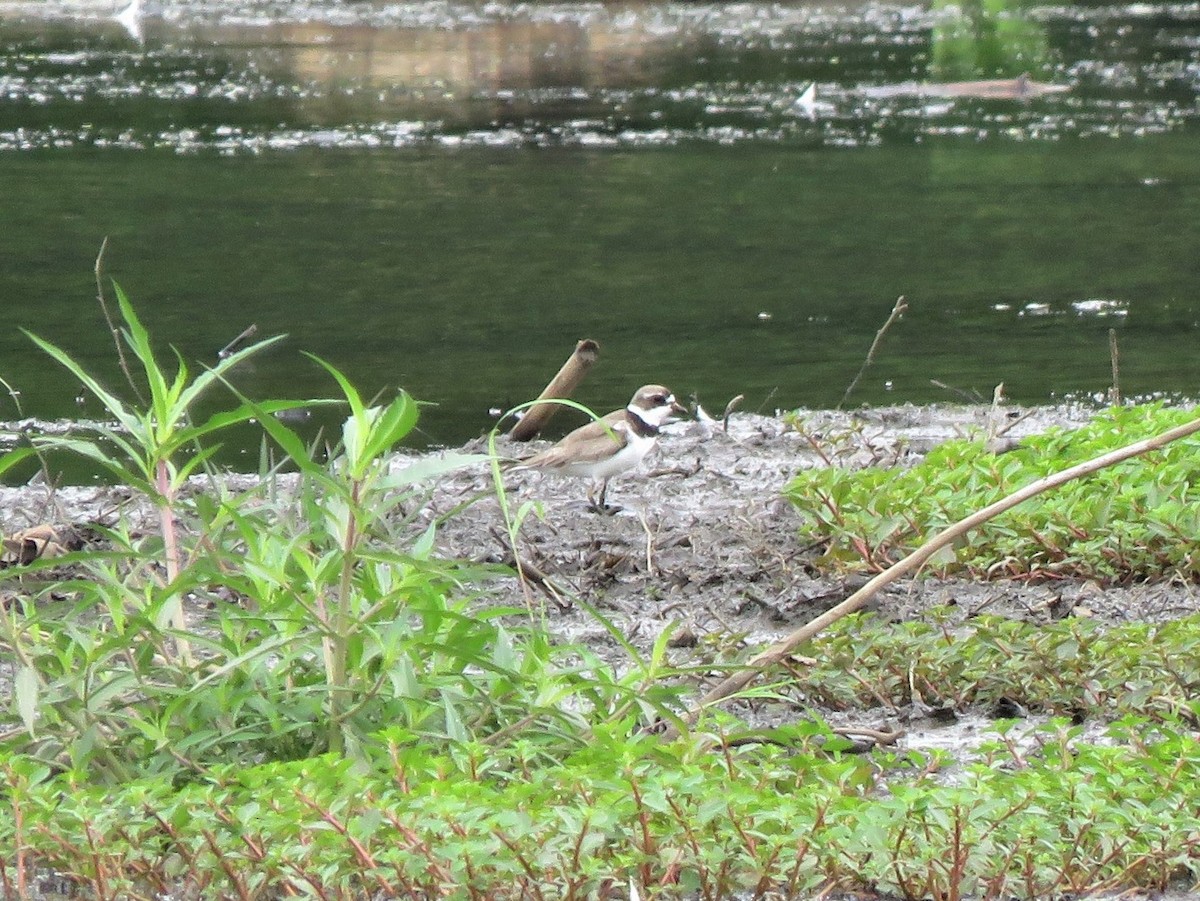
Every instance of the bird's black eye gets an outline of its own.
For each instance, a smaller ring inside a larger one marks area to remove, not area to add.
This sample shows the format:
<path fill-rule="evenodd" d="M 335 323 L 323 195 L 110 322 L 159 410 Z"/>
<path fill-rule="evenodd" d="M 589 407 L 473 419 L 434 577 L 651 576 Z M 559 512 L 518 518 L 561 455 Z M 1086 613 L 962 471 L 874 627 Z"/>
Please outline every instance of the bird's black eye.
<path fill-rule="evenodd" d="M 664 394 L 656 394 L 652 399 L 655 403 L 660 405 L 664 405 L 669 403 L 669 397 Z"/>

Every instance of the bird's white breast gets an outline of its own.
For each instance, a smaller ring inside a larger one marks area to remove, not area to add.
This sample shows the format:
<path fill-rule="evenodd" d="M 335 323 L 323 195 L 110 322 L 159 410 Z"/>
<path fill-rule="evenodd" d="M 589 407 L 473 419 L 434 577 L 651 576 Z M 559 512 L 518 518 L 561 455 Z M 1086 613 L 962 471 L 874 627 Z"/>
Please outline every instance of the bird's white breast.
<path fill-rule="evenodd" d="M 563 468 L 563 472 L 568 475 L 598 479 L 606 479 L 636 466 L 642 460 L 655 444 L 655 437 L 637 435 L 626 427 L 617 427 L 627 442 L 617 453 L 606 459 L 584 463 L 570 463 Z"/>

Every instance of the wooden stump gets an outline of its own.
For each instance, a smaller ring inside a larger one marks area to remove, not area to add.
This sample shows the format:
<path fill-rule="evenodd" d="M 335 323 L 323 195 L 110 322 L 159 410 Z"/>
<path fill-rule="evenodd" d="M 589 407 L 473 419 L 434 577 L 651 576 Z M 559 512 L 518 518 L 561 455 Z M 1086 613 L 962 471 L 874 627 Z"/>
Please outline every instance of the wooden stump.
<path fill-rule="evenodd" d="M 598 358 L 599 344 L 592 339 L 583 339 L 577 343 L 573 353 L 539 396 L 538 400 L 507 434 L 515 441 L 527 441 L 535 438 L 562 405 L 555 403 L 539 403 L 544 400 L 569 398 Z"/>

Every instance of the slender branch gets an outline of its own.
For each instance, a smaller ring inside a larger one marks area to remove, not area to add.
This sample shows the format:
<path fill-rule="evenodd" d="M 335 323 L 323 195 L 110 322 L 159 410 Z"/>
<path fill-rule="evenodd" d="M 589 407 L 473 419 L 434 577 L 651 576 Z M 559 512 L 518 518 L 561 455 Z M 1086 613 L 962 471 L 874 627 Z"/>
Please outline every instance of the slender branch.
<path fill-rule="evenodd" d="M 1 377 L 0 384 L 7 392 L 13 401 L 19 418 L 23 418 L 20 398 L 21 392 L 16 389 Z"/>
<path fill-rule="evenodd" d="M 841 409 L 861 379 L 867 369 L 871 364 L 884 336 L 890 327 L 907 311 L 908 307 L 904 295 L 898 297 L 892 310 L 884 324 L 877 332 L 874 340 L 860 369 L 846 390 L 836 409 Z"/>
<path fill-rule="evenodd" d="M 1017 425 L 1034 415 L 1037 411 L 1034 409 L 1029 409 L 1017 417 L 1006 422 L 995 429 L 992 436 L 994 438 L 1000 438 Z"/>
<path fill-rule="evenodd" d="M 838 620 L 858 610 L 882 588 L 919 568 L 935 553 L 984 523 L 1035 496 L 1074 480 L 1159 448 L 1200 431 L 1200 417 L 1153 437 L 1130 444 L 1038 480 L 983 508 L 944 529 L 916 550 L 873 578 L 847 599 L 769 647 L 749 662 L 746 666 L 724 680 L 702 697 L 693 708 L 680 718 L 686 723 L 694 722 L 704 709 L 743 689 L 759 676 L 792 654 L 796 648 Z M 666 724 L 661 733 L 667 740 L 679 735 L 674 724 Z"/>
<path fill-rule="evenodd" d="M 974 389 L 967 391 L 945 383 L 937 379 L 930 379 L 930 383 L 934 386 L 957 395 L 970 404 L 978 404 L 983 402 L 983 398 Z"/>
<path fill-rule="evenodd" d="M 540 589 L 563 611 L 571 610 L 573 606 L 565 594 L 543 570 L 528 560 L 513 553 L 509 545 L 508 536 L 496 528 L 491 528 L 490 532 L 503 548 L 505 555 L 504 565 L 512 567 L 517 573 L 523 584 L 531 583 Z"/>
<path fill-rule="evenodd" d="M 1110 328 L 1108 332 L 1112 375 L 1112 383 L 1109 394 L 1110 405 L 1117 406 L 1121 405 L 1121 396 L 1119 376 L 1119 359 L 1116 329 Z"/>
<path fill-rule="evenodd" d="M 97 298 L 99 302 L 108 327 L 115 344 L 120 366 L 125 376 L 140 404 L 144 407 L 146 403 L 136 382 L 133 377 L 125 355 L 119 329 L 116 325 L 109 309 L 105 296 L 102 283 L 102 263 L 108 239 L 105 235 L 95 262 L 94 269 L 97 291 Z"/>

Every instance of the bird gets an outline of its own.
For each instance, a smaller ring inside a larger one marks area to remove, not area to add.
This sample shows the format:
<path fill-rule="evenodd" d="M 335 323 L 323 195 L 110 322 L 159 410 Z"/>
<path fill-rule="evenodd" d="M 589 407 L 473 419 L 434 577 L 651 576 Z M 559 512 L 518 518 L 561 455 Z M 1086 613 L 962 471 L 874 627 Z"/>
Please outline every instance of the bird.
<path fill-rule="evenodd" d="M 609 479 L 636 466 L 654 446 L 661 427 L 674 416 L 687 414 L 687 410 L 677 402 L 672 392 L 662 385 L 649 384 L 638 389 L 626 407 L 612 412 L 572 431 L 552 447 L 521 461 L 516 468 L 538 470 L 558 475 L 588 478 L 602 482 L 598 499 L 589 495 L 590 507 L 600 511 L 607 510 L 604 501 Z"/>
<path fill-rule="evenodd" d="M 144 39 L 142 20 L 144 15 L 143 0 L 132 0 L 124 9 L 113 17 L 126 31 L 132 39 L 141 44 Z"/>
<path fill-rule="evenodd" d="M 808 86 L 794 102 L 793 108 L 797 114 L 807 117 L 811 121 L 815 121 L 817 117 L 816 82 L 814 81 L 808 85 Z"/>

